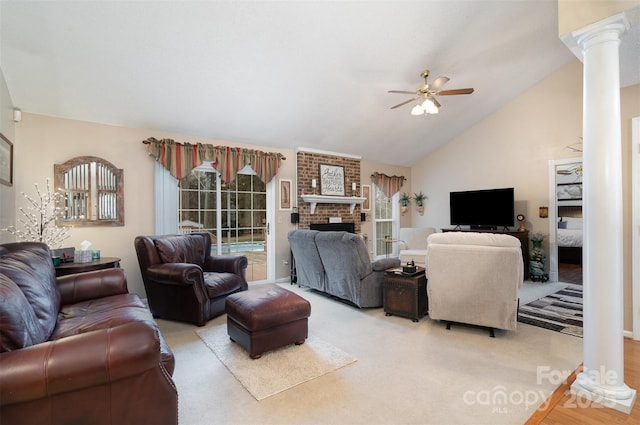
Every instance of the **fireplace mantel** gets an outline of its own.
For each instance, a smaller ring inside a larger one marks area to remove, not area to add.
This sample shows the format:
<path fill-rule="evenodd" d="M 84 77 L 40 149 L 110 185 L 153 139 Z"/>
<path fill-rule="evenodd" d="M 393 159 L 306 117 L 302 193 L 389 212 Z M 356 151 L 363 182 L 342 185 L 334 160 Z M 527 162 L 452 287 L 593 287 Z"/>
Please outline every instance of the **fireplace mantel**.
<path fill-rule="evenodd" d="M 366 197 L 342 197 L 338 196 L 316 195 L 301 195 L 302 200 L 310 204 L 310 213 L 314 214 L 317 204 L 321 203 L 328 204 L 350 204 L 350 212 L 352 215 L 356 205 L 362 205 L 366 201 Z"/>

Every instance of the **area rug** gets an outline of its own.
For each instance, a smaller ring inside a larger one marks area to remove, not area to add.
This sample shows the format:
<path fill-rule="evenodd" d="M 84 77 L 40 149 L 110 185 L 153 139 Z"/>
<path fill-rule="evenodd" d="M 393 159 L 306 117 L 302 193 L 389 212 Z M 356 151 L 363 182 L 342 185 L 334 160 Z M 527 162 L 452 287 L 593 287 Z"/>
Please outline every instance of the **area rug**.
<path fill-rule="evenodd" d="M 227 333 L 226 325 L 205 329 L 200 329 L 195 332 L 235 377 L 258 401 L 336 370 L 357 361 L 357 359 L 319 338 L 310 336 L 303 345 L 290 345 L 265 353 L 258 359 L 252 360 L 242 347 L 231 341 Z"/>
<path fill-rule="evenodd" d="M 565 288 L 537 300 L 521 306 L 518 311 L 518 321 L 524 323 L 578 337 L 582 337 L 583 333 L 583 312 L 582 285 L 568 284 Z"/>

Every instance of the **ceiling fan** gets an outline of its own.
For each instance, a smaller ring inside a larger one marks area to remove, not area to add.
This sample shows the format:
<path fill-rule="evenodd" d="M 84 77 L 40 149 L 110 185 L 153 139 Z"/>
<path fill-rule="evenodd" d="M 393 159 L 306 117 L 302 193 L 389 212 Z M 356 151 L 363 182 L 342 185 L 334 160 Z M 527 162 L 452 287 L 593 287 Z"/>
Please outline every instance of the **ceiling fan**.
<path fill-rule="evenodd" d="M 390 109 L 394 109 L 409 103 L 421 99 L 425 99 L 422 103 L 415 106 L 411 111 L 412 115 L 433 114 L 438 114 L 438 109 L 441 105 L 435 97 L 438 96 L 470 94 L 474 92 L 473 88 L 456 89 L 446 90 L 439 90 L 443 85 L 449 81 L 448 77 L 439 76 L 431 85 L 427 80 L 430 73 L 428 69 L 419 74 L 424 80 L 424 84 L 420 86 L 414 91 L 390 90 L 387 92 L 391 93 L 416 95 L 418 96 L 391 107 Z"/>

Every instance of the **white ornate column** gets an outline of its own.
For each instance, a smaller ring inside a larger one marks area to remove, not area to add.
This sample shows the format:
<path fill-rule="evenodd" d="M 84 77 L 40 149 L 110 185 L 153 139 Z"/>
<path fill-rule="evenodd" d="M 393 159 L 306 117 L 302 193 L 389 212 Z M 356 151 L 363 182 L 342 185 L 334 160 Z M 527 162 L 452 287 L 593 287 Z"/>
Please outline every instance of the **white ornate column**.
<path fill-rule="evenodd" d="M 603 20 L 576 31 L 571 34 L 581 51 L 584 66 L 583 89 L 583 190 L 584 241 L 583 252 L 584 318 L 584 370 L 576 379 L 571 388 L 572 392 L 604 405 L 629 414 L 636 398 L 636 391 L 624 384 L 623 295 L 622 159 L 621 154 L 621 133 L 619 51 L 620 37 L 630 27 L 624 15 L 620 14 Z"/>

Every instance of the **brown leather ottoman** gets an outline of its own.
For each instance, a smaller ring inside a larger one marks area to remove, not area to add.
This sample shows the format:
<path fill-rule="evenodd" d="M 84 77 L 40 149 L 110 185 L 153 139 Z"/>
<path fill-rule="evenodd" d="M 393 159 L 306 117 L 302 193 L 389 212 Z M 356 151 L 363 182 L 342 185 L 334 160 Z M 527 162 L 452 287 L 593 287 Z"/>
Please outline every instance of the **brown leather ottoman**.
<path fill-rule="evenodd" d="M 262 353 L 293 343 L 297 345 L 303 344 L 308 335 L 308 319 L 311 310 L 310 303 L 303 298 L 288 290 L 275 285 L 264 285 L 266 286 L 232 294 L 226 298 L 227 327 L 230 338 L 248 351 L 251 358 L 256 359 L 261 357 Z"/>

